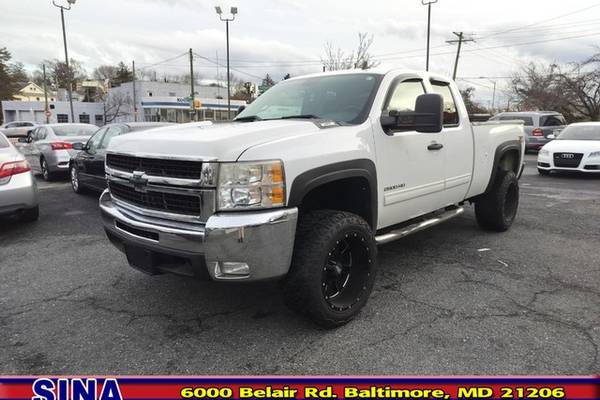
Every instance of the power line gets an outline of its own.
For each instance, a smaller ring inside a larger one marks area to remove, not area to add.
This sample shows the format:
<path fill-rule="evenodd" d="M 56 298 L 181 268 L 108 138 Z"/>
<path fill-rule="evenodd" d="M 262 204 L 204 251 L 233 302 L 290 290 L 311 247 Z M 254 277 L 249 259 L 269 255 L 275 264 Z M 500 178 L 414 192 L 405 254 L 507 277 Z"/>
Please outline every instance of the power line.
<path fill-rule="evenodd" d="M 554 17 L 539 21 L 526 25 L 509 29 L 493 34 L 480 38 L 482 39 L 500 35 L 518 30 L 538 25 L 552 21 L 572 15 L 600 6 L 600 4 L 596 4 L 591 6 L 576 10 L 570 13 L 564 14 Z"/>

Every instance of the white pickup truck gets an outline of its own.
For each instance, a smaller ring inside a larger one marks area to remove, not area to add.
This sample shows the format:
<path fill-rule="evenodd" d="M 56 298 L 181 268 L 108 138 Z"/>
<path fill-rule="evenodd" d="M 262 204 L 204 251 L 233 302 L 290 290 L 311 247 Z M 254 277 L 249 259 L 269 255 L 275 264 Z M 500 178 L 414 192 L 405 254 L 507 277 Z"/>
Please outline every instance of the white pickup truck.
<path fill-rule="evenodd" d="M 421 230 L 461 214 L 465 203 L 474 203 L 477 221 L 484 230 L 507 231 L 516 217 L 519 199 L 518 178 L 523 169 L 524 134 L 521 122 L 470 123 L 457 86 L 447 78 L 433 74 L 403 70 L 378 72 L 353 70 L 298 77 L 281 82 L 255 100 L 230 123 L 214 124 L 207 122 L 159 128 L 149 133 L 124 135 L 113 140 L 107 149 L 106 170 L 109 188 L 100 197 L 101 213 L 108 239 L 126 254 L 129 265 L 151 274 L 167 272 L 222 281 L 250 281 L 281 279 L 285 303 L 325 327 L 336 327 L 351 320 L 366 303 L 374 283 L 377 267 L 377 246 Z"/>

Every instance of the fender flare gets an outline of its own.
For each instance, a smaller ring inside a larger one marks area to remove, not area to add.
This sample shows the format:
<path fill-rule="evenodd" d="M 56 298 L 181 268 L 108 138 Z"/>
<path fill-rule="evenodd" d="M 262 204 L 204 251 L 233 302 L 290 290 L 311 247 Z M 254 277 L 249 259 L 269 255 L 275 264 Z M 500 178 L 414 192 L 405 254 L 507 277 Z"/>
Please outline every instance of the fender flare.
<path fill-rule="evenodd" d="M 522 163 L 522 156 L 521 152 L 522 148 L 522 144 L 517 140 L 511 140 L 502 143 L 497 147 L 495 152 L 490 179 L 486 188 L 484 194 L 489 192 L 492 188 L 498 174 L 499 169 L 498 168 L 500 161 L 504 155 L 509 151 L 516 150 L 518 155 L 518 168 L 519 170 Z M 518 169 L 516 173 L 518 174 Z"/>
<path fill-rule="evenodd" d="M 369 223 L 374 230 L 377 224 L 378 210 L 377 185 L 377 177 L 375 164 L 372 160 L 366 159 L 356 159 L 324 165 L 304 172 L 296 177 L 292 183 L 289 197 L 288 206 L 293 207 L 299 207 L 303 199 L 309 192 L 318 187 L 329 183 L 349 178 L 365 178 L 368 182 L 370 193 L 371 206 L 370 208 L 371 214 Z"/>

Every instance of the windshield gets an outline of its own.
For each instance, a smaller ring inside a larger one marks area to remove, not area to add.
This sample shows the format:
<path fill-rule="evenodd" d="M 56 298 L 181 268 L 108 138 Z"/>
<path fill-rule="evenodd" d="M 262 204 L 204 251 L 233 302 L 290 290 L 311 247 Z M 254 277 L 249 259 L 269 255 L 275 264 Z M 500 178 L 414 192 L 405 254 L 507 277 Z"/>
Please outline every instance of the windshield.
<path fill-rule="evenodd" d="M 600 124 L 596 125 L 572 125 L 568 126 L 562 131 L 557 139 L 562 140 L 596 140 L 600 141 Z"/>
<path fill-rule="evenodd" d="M 298 116 L 326 119 L 349 124 L 358 124 L 363 122 L 366 118 L 377 89 L 381 80 L 381 75 L 360 73 L 296 79 L 279 83 L 260 96 L 235 118 L 235 120 L 246 119 L 263 119 L 261 120 L 288 118 Z"/>
<path fill-rule="evenodd" d="M 53 126 L 52 128 L 56 136 L 90 136 L 98 130 L 98 127 L 91 125 L 65 125 L 63 126 Z"/>

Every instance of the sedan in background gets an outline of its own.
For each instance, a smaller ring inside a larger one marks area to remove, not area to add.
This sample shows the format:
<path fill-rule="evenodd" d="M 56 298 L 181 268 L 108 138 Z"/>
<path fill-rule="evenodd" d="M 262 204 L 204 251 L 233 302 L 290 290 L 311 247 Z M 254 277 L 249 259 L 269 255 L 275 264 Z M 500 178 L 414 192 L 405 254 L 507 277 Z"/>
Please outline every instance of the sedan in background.
<path fill-rule="evenodd" d="M 503 112 L 496 115 L 489 120 L 497 120 L 501 121 L 518 120 L 523 121 L 524 125 L 526 144 L 526 152 L 531 151 L 537 151 L 547 143 L 551 141 L 553 137 L 557 137 L 566 125 L 566 120 L 560 113 L 549 111 L 535 111 L 533 112 Z"/>
<path fill-rule="evenodd" d="M 538 172 L 542 175 L 546 175 L 553 171 L 575 171 L 587 173 L 600 173 L 600 122 L 588 122 L 586 123 L 575 123 L 567 126 L 561 133 L 559 137 L 542 147 L 538 154 L 538 163 L 537 161 Z"/>
<path fill-rule="evenodd" d="M 72 157 L 69 167 L 72 188 L 75 193 L 80 193 L 86 189 L 91 189 L 95 191 L 102 191 L 106 188 L 105 169 L 106 148 L 113 137 L 124 134 L 148 130 L 173 124 L 168 123 L 150 122 L 142 122 L 138 123 L 117 123 L 104 126 L 99 130 L 85 143 L 74 143 L 73 148 L 80 151 Z"/>
<path fill-rule="evenodd" d="M 62 124 L 51 124 L 39 126 L 29 132 L 27 138 L 20 138 L 19 141 L 25 144 L 19 149 L 26 157 L 34 172 L 39 172 L 45 180 L 49 181 L 53 179 L 63 172 L 65 176 L 68 171 L 71 157 L 76 154 L 76 150 L 73 150 L 73 143 L 86 141 L 98 130 L 97 126 L 89 124 L 73 124 L 66 123 Z"/>
<path fill-rule="evenodd" d="M 16 214 L 24 221 L 29 222 L 37 220 L 39 215 L 38 196 L 37 184 L 30 167 L 24 156 L 11 144 L 4 134 L 0 133 L 0 215 L 12 214 Z"/>
<path fill-rule="evenodd" d="M 29 131 L 33 129 L 37 126 L 36 123 L 27 121 L 13 121 L 0 126 L 0 132 L 4 134 L 10 141 L 16 140 L 20 137 L 26 137 Z"/>

